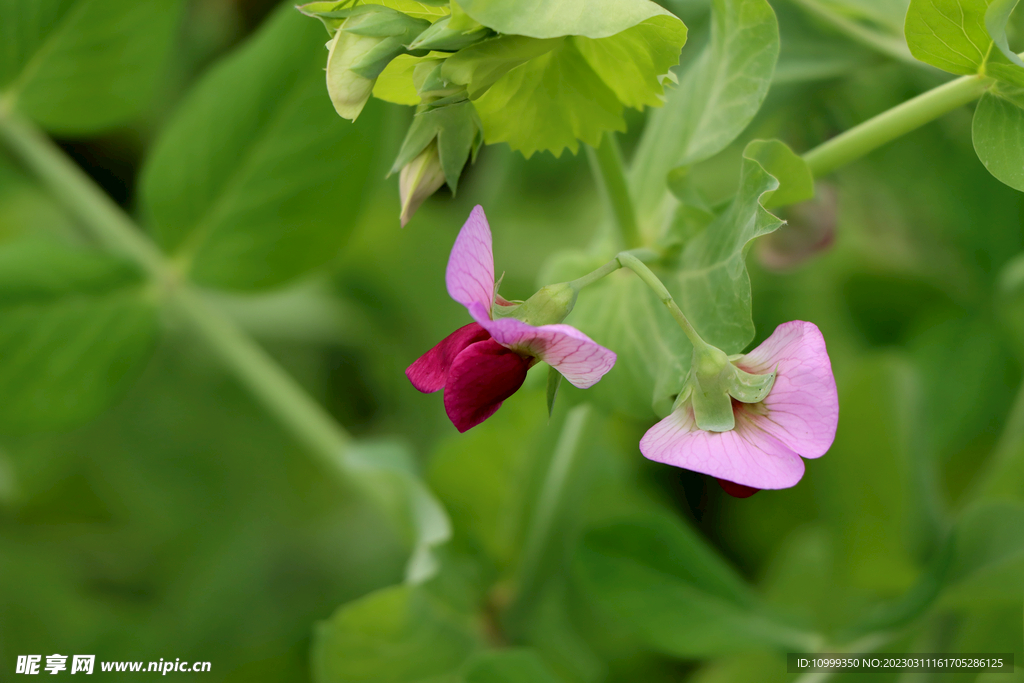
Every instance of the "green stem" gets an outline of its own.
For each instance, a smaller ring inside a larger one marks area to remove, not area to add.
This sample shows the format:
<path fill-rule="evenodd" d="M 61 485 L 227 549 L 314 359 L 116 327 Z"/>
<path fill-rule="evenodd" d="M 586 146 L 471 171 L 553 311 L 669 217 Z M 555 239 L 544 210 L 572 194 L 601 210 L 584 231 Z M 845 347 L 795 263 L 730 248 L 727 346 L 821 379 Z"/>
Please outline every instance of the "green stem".
<path fill-rule="evenodd" d="M 514 601 L 508 610 L 508 620 L 514 632 L 525 621 L 543 589 L 543 561 L 552 546 L 555 526 L 574 464 L 581 451 L 592 409 L 589 404 L 582 404 L 572 409 L 567 416 L 544 480 L 532 520 L 525 539 L 519 567 L 517 592 Z"/>
<path fill-rule="evenodd" d="M 992 79 L 981 76 L 964 76 L 937 87 L 880 114 L 837 136 L 804 154 L 803 158 L 810 168 L 814 177 L 819 178 L 932 121 L 947 113 L 980 97 L 991 86 Z"/>
<path fill-rule="evenodd" d="M 992 453 L 961 502 L 960 508 L 983 497 L 1012 496 L 1018 492 L 1024 480 L 1024 384 L 1021 384 L 998 441 Z"/>
<path fill-rule="evenodd" d="M 622 266 L 631 270 L 646 284 L 654 291 L 689 339 L 696 349 L 705 349 L 709 346 L 699 335 L 685 316 L 661 281 L 645 264 L 632 254 L 625 252 L 615 257 Z"/>
<path fill-rule="evenodd" d="M 342 456 L 351 439 L 343 428 L 253 341 L 232 322 L 220 316 L 205 303 L 197 291 L 182 281 L 169 261 L 124 212 L 101 191 L 82 170 L 57 148 L 47 136 L 14 114 L 0 111 L 0 138 L 28 169 L 109 248 L 135 261 L 151 278 L 170 303 L 263 405 L 272 414 L 327 467 L 335 472 L 344 471 Z"/>
<path fill-rule="evenodd" d="M 823 5 L 817 0 L 790 0 L 795 4 L 799 6 L 807 12 L 830 24 L 853 40 L 869 48 L 888 56 L 919 67 L 927 68 L 931 67 L 913 57 L 902 38 L 883 35 L 862 25 L 855 21 Z"/>
<path fill-rule="evenodd" d="M 588 158 L 593 172 L 614 214 L 622 242 L 626 249 L 634 249 L 643 245 L 634 208 L 626 180 L 623 161 L 614 133 L 608 131 L 597 148 L 587 147 Z"/>

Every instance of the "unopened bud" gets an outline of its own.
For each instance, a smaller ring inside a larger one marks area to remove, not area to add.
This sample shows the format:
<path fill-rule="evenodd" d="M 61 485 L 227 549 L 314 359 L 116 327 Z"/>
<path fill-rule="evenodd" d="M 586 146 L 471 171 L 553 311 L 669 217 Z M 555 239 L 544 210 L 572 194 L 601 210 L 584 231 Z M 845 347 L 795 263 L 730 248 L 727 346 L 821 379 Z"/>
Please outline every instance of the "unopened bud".
<path fill-rule="evenodd" d="M 493 34 L 491 30 L 473 21 L 474 26 L 467 29 L 457 29 L 450 26 L 451 20 L 450 16 L 439 20 L 421 33 L 409 46 L 409 50 L 419 50 L 456 51 L 473 44 Z"/>
<path fill-rule="evenodd" d="M 403 228 L 422 203 L 445 183 L 445 177 L 440 161 L 436 139 L 434 140 L 418 155 L 401 169 L 399 180 L 399 187 L 402 206 L 400 220 Z"/>
<path fill-rule="evenodd" d="M 383 39 L 377 37 L 363 36 L 339 30 L 328 44 L 329 50 L 327 69 L 327 89 L 337 113 L 343 118 L 355 121 L 371 95 L 374 84 L 374 79 L 365 78 L 351 70 L 352 66 L 366 54 L 375 48 Z"/>

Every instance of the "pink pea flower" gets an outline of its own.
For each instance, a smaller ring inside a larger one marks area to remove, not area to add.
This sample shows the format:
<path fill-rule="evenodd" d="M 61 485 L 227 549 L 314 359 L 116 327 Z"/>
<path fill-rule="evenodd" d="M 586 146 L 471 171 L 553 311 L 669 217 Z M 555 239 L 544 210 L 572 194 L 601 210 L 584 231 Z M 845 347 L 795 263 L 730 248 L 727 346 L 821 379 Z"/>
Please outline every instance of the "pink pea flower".
<path fill-rule="evenodd" d="M 697 428 L 691 401 L 685 401 L 649 430 L 640 442 L 640 450 L 648 459 L 716 477 L 726 492 L 737 497 L 746 497 L 761 489 L 781 489 L 794 486 L 803 476 L 805 469 L 803 458 L 819 458 L 830 448 L 834 440 L 838 421 L 838 394 L 823 336 L 814 324 L 800 320 L 781 324 L 769 338 L 751 352 L 734 361 L 735 366 L 749 373 L 762 375 L 777 371 L 776 379 L 767 397 L 760 403 L 743 403 L 732 399 L 735 428 L 724 432 L 705 431 Z"/>
<path fill-rule="evenodd" d="M 415 388 L 424 393 L 432 393 L 444 388 L 445 411 L 458 431 L 464 432 L 487 419 L 523 384 L 528 369 L 539 360 L 546 361 L 576 387 L 589 388 L 613 367 L 616 355 L 571 326 L 563 324 L 532 325 L 512 317 L 499 317 L 497 308 L 516 306 L 497 295 L 494 274 L 491 232 L 482 207 L 476 206 L 455 241 L 446 270 L 446 285 L 450 296 L 468 309 L 475 322 L 458 329 L 408 367 L 405 373 Z M 556 324 L 568 314 L 572 300 L 558 309 Z"/>

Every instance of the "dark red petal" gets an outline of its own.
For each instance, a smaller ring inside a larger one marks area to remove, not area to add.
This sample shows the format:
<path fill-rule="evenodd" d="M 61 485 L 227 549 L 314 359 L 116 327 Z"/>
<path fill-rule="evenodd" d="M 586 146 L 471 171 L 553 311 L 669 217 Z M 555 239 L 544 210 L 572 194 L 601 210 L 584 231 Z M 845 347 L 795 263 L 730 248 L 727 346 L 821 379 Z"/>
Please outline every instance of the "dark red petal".
<path fill-rule="evenodd" d="M 717 479 L 722 489 L 731 496 L 738 498 L 747 498 L 757 493 L 760 489 L 736 483 L 722 479 Z"/>
<path fill-rule="evenodd" d="M 448 416 L 459 431 L 464 432 L 487 419 L 499 408 L 502 402 L 518 390 L 523 383 L 532 360 L 522 356 L 490 339 L 472 344 L 460 353 L 451 366 L 445 387 L 444 402 Z"/>
<path fill-rule="evenodd" d="M 452 364 L 458 355 L 470 345 L 490 338 L 490 334 L 477 323 L 472 323 L 458 329 L 422 356 L 406 369 L 406 375 L 415 388 L 424 393 L 433 393 L 443 388 L 447 380 Z"/>

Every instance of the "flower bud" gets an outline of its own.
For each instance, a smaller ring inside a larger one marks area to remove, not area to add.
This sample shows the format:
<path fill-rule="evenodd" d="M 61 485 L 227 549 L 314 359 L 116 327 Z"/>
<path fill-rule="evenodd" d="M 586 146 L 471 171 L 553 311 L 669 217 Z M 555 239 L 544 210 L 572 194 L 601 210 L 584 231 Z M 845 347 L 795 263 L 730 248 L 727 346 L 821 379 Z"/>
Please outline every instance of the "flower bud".
<path fill-rule="evenodd" d="M 371 95 L 374 84 L 374 79 L 365 78 L 351 70 L 351 66 L 360 58 L 379 44 L 383 39 L 375 37 L 355 35 L 340 29 L 328 44 L 329 52 L 327 68 L 327 89 L 337 113 L 344 118 L 355 121 Z"/>
<path fill-rule="evenodd" d="M 354 122 L 370 97 L 376 79 L 392 59 L 406 51 L 405 44 L 430 24 L 424 20 L 415 19 L 390 8 L 372 5 L 364 5 L 351 10 L 328 44 L 327 85 L 329 94 L 339 115 Z"/>
<path fill-rule="evenodd" d="M 432 141 L 423 151 L 401 169 L 399 180 L 399 185 L 402 208 L 400 217 L 402 228 L 406 225 L 416 211 L 426 198 L 432 195 L 445 181 L 445 176 L 441 165 L 436 141 Z"/>
<path fill-rule="evenodd" d="M 493 34 L 491 30 L 475 22 L 470 27 L 463 29 L 451 28 L 451 16 L 439 20 L 425 30 L 408 46 L 410 50 L 421 50 L 456 51 L 473 44 Z"/>

